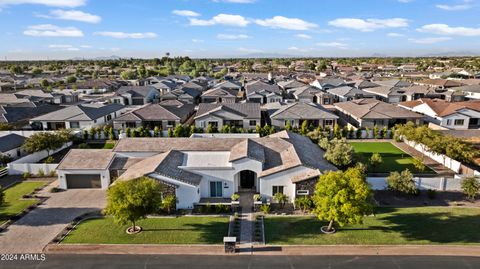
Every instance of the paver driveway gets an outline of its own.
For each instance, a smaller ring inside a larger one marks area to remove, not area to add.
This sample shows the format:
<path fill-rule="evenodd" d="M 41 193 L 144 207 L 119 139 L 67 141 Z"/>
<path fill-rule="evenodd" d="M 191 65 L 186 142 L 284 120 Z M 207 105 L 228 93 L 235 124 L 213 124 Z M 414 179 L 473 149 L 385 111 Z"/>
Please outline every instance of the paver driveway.
<path fill-rule="evenodd" d="M 45 188 L 39 195 L 49 197 L 46 202 L 17 221 L 8 227 L 7 230 L 0 234 L 0 249 L 2 253 L 38 253 L 69 223 L 76 217 L 85 213 L 95 211 L 104 208 L 106 203 L 105 194 L 105 190 L 91 189 L 81 189 L 69 190 L 57 193 L 49 193 L 48 190 L 59 183 L 55 182 Z"/>

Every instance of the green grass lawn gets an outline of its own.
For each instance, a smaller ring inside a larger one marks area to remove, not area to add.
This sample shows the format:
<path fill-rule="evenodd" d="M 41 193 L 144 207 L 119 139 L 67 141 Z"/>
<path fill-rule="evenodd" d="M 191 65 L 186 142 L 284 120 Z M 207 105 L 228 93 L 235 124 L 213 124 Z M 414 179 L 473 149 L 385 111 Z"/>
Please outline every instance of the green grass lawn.
<path fill-rule="evenodd" d="M 31 205 L 36 203 L 36 199 L 29 199 L 23 200 L 21 196 L 29 194 L 34 191 L 34 189 L 38 188 L 46 184 L 46 182 L 29 181 L 31 182 L 23 182 L 16 184 L 8 189 L 4 190 L 5 196 L 5 203 L 0 208 L 0 224 L 5 222 L 11 217 L 19 213 Z"/>
<path fill-rule="evenodd" d="M 144 229 L 141 233 L 134 235 L 130 235 L 126 234 L 126 228 L 131 225 L 119 225 L 114 223 L 112 217 L 105 217 L 107 218 L 87 220 L 83 222 L 74 230 L 68 235 L 62 243 L 82 243 L 105 244 L 223 244 L 223 237 L 227 235 L 228 229 L 228 217 L 189 217 L 167 218 L 150 218 L 139 221 L 137 224 Z"/>
<path fill-rule="evenodd" d="M 265 218 L 266 243 L 272 245 L 299 244 L 314 245 L 343 244 L 384 244 L 388 245 L 397 244 L 480 244 L 480 234 L 477 229 L 480 225 L 480 209 L 476 208 L 419 207 L 415 208 L 377 208 L 375 216 L 364 217 L 364 225 L 351 225 L 340 228 L 334 235 L 325 235 L 320 232 L 320 227 L 326 224 L 313 217 L 269 217 Z"/>
<path fill-rule="evenodd" d="M 414 158 L 393 145 L 392 143 L 388 142 L 350 142 L 354 149 L 356 153 L 356 160 L 368 164 L 370 158 L 373 153 L 379 153 L 382 157 L 383 161 L 384 162 L 377 167 L 373 168 L 369 168 L 368 173 L 389 173 L 393 171 L 401 172 L 407 168 L 413 173 L 422 174 L 431 174 L 435 172 L 428 167 L 422 172 L 418 171 L 413 164 Z"/>

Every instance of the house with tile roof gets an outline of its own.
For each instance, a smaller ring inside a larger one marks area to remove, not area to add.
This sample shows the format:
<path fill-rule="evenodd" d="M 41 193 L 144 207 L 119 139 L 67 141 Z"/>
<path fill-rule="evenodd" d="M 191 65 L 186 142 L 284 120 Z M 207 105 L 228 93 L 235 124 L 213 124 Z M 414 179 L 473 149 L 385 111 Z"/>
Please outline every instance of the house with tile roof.
<path fill-rule="evenodd" d="M 395 105 L 372 99 L 359 99 L 354 101 L 335 103 L 334 105 L 338 115 L 340 116 L 340 120 L 347 126 L 357 128 L 372 128 L 376 126 L 380 128 L 386 127 L 390 128 L 398 124 L 404 124 L 408 122 L 413 122 L 418 125 L 422 123 L 424 116 L 420 114 Z"/>
<path fill-rule="evenodd" d="M 200 103 L 195 118 L 195 126 L 201 128 L 205 128 L 211 125 L 216 128 L 220 129 L 225 125 L 233 126 L 247 130 L 255 129 L 257 125 L 261 125 L 261 109 L 259 103 L 234 103 L 218 104 Z"/>
<path fill-rule="evenodd" d="M 149 104 L 120 116 L 113 120 L 114 129 L 120 130 L 124 130 L 127 128 L 134 128 L 143 127 L 152 130 L 157 127 L 161 130 L 166 131 L 170 128 L 175 128 L 177 125 L 185 123 L 195 111 L 195 105 L 183 103 L 178 100 L 176 103 L 167 101 L 160 104 Z"/>
<path fill-rule="evenodd" d="M 283 104 L 275 109 L 269 109 L 268 112 L 270 123 L 270 125 L 283 130 L 289 122 L 292 127 L 300 128 L 304 121 L 307 121 L 308 126 L 317 127 L 321 126 L 323 128 L 328 127 L 332 130 L 338 120 L 338 116 L 327 110 L 323 106 L 312 103 L 306 103 L 296 102 L 298 103 L 287 104 Z"/>
<path fill-rule="evenodd" d="M 271 84 L 267 83 L 260 80 L 256 80 L 248 83 L 245 86 L 245 95 L 247 102 L 251 102 L 258 103 L 262 104 L 275 102 L 279 102 L 283 100 L 283 92 L 277 84 Z"/>
<path fill-rule="evenodd" d="M 115 96 L 110 100 L 114 103 L 125 105 L 143 105 L 154 102 L 160 98 L 160 91 L 154 87 L 150 85 L 151 86 L 123 86 L 116 91 Z"/>
<path fill-rule="evenodd" d="M 443 128 L 454 130 L 480 129 L 480 100 L 476 100 L 461 102 L 450 102 L 439 99 L 417 99 L 419 100 L 403 102 L 398 105 L 401 107 L 425 115 L 427 121 Z"/>
<path fill-rule="evenodd" d="M 105 105 L 101 104 L 84 104 L 66 107 L 62 109 L 30 119 L 30 124 L 33 129 L 46 130 L 75 129 L 89 129 L 95 126 L 99 126 L 111 123 L 113 119 L 121 115 L 122 110 L 125 109 L 123 105 L 114 103 Z"/>
<path fill-rule="evenodd" d="M 229 203 L 231 195 L 240 191 L 250 191 L 259 193 L 265 201 L 272 201 L 274 194 L 280 192 L 288 196 L 289 202 L 293 202 L 296 197 L 313 194 L 313 187 L 321 174 L 338 169 L 323 158 L 324 152 L 306 137 L 286 131 L 260 138 L 139 138 L 122 138 L 112 150 L 94 150 L 72 149 L 59 164 L 57 171 L 61 188 L 107 188 L 112 182 L 130 180 L 145 176 L 156 180 L 168 189 L 172 189 L 178 201 L 177 209 L 190 209 L 199 204 Z"/>

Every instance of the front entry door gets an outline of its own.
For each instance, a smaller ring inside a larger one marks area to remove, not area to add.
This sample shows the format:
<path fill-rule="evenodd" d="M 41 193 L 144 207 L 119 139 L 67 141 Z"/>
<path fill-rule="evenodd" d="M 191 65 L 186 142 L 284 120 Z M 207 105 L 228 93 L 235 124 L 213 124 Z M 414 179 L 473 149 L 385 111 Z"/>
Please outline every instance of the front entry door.
<path fill-rule="evenodd" d="M 255 186 L 255 172 L 246 170 L 248 171 L 241 171 L 240 174 L 240 187 L 243 189 L 253 189 Z"/>

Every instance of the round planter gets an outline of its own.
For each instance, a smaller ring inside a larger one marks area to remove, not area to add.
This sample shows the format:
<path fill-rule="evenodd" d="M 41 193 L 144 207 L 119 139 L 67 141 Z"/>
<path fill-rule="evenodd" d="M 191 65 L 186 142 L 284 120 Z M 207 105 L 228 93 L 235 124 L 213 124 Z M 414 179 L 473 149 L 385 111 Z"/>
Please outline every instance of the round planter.
<path fill-rule="evenodd" d="M 126 233 L 129 234 L 137 234 L 141 232 L 142 230 L 143 229 L 139 226 L 135 226 L 135 230 L 133 230 L 133 227 L 129 227 L 126 229 Z"/>
<path fill-rule="evenodd" d="M 322 226 L 321 229 L 322 233 L 327 234 L 334 234 L 336 231 L 336 229 L 332 227 L 332 228 L 329 232 L 328 230 L 328 226 Z"/>

